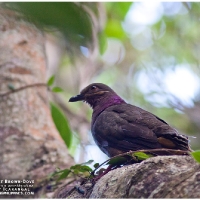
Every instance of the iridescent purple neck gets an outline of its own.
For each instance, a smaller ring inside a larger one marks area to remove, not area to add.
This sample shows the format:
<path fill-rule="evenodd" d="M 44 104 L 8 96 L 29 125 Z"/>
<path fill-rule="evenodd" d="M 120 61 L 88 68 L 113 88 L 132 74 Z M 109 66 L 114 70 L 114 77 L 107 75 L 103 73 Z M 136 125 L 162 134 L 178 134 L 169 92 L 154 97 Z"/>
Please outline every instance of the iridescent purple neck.
<path fill-rule="evenodd" d="M 120 104 L 127 103 L 124 100 L 117 95 L 112 95 L 114 96 L 110 96 L 106 98 L 101 99 L 96 105 L 96 106 L 93 107 L 92 121 L 92 125 L 93 125 L 95 121 L 99 114 L 107 108 L 111 106 Z"/>

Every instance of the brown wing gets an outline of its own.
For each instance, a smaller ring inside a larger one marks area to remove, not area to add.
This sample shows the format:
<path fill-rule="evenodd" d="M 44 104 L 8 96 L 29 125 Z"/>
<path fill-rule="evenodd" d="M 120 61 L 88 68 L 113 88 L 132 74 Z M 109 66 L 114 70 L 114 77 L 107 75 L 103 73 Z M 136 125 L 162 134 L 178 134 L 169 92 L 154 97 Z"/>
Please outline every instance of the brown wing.
<path fill-rule="evenodd" d="M 172 128 L 164 121 L 152 114 L 138 107 L 127 104 L 120 105 L 112 106 L 102 112 L 98 117 L 95 123 L 92 128 L 92 132 L 95 140 L 99 147 L 108 155 L 109 148 L 118 150 L 122 152 L 126 152 L 130 150 L 152 149 L 161 148 L 169 148 L 185 150 L 189 149 L 187 137 L 179 134 L 176 130 Z"/>
<path fill-rule="evenodd" d="M 125 111 L 121 116 L 122 117 L 128 121 L 132 122 L 133 124 L 137 123 L 135 124 L 141 125 L 147 127 L 154 133 L 157 138 L 158 143 L 163 147 L 165 148 L 169 148 L 185 150 L 189 150 L 188 139 L 188 137 L 183 135 L 179 134 L 177 130 L 168 125 L 165 121 L 154 115 L 153 114 L 133 105 L 127 104 L 127 106 L 126 107 L 125 104 L 120 106 L 120 109 L 127 109 L 128 111 L 129 112 Z"/>

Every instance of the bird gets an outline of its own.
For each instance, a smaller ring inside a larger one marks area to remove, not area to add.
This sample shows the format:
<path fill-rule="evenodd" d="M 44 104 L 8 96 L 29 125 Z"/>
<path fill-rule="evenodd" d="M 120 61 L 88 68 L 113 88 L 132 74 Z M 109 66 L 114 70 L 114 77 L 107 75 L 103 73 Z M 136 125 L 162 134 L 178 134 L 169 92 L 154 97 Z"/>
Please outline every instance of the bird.
<path fill-rule="evenodd" d="M 171 127 L 168 123 L 163 120 L 155 115 L 139 107 L 129 104 L 122 98 L 113 90 L 108 86 L 102 83 L 92 83 L 86 87 L 76 96 L 70 98 L 68 102 L 73 102 L 82 101 L 88 103 L 93 110 L 92 116 L 91 127 L 91 132 L 94 140 L 98 147 L 109 157 L 111 157 L 131 151 L 135 151 L 148 149 L 170 149 L 177 150 L 190 151 L 189 141 L 187 136 L 180 134 L 176 129 Z"/>

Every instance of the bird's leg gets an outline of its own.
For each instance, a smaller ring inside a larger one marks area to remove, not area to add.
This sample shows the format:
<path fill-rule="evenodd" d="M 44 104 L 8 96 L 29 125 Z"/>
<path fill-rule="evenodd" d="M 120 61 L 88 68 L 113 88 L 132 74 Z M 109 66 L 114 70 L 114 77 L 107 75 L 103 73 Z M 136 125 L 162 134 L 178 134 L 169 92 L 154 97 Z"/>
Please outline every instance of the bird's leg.
<path fill-rule="evenodd" d="M 106 170 L 97 176 L 92 180 L 96 181 L 99 180 L 99 179 L 110 171 L 111 171 L 111 170 L 113 167 L 113 165 L 109 165 Z"/>

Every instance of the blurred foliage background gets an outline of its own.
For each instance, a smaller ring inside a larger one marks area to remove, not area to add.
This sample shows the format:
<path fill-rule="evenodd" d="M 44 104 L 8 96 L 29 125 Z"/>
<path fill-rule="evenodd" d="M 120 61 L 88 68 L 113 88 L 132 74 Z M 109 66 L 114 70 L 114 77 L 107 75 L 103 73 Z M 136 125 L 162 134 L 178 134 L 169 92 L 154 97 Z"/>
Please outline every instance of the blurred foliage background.
<path fill-rule="evenodd" d="M 70 152 L 75 158 L 77 162 L 83 162 L 90 159 L 101 162 L 107 158 L 95 145 L 90 132 L 90 125 L 92 110 L 86 105 L 81 102 L 73 103 L 68 103 L 69 98 L 79 93 L 84 87 L 93 82 L 103 82 L 111 87 L 128 102 L 154 113 L 174 127 L 181 133 L 190 136 L 191 145 L 192 149 L 200 149 L 200 51 L 200 3 L 163 2 L 141 2 L 135 3 L 129 2 L 73 3 L 66 2 L 56 3 L 36 3 L 31 2 L 27 3 L 3 3 L 2 5 L 19 11 L 24 14 L 26 19 L 31 20 L 46 33 L 46 51 L 48 62 L 48 77 L 55 75 L 54 85 L 61 87 L 65 92 L 50 95 L 52 100 L 60 109 L 66 118 L 65 124 L 69 124 L 65 130 L 70 137 L 63 137 L 70 142 Z M 62 119 L 54 117 L 54 121 Z"/>

